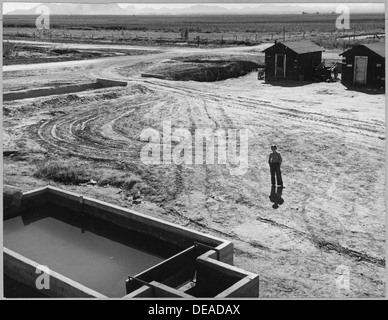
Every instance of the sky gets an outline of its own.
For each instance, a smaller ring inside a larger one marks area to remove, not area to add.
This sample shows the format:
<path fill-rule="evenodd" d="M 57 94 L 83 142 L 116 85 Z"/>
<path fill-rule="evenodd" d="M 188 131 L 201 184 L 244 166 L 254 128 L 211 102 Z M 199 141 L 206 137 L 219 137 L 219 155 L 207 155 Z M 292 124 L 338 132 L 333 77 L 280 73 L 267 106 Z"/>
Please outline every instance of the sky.
<path fill-rule="evenodd" d="M 124 8 L 130 6 L 134 6 L 139 9 L 146 8 L 154 8 L 156 9 L 165 7 L 170 8 L 183 8 L 191 6 L 199 3 L 179 3 L 181 4 L 170 3 L 165 3 L 142 4 L 136 3 L 123 3 L 118 5 Z M 285 3 L 285 5 L 300 5 L 309 8 L 313 7 L 317 9 L 317 11 L 321 10 L 322 11 L 326 9 L 326 11 L 336 10 L 334 9 L 341 3 Z M 7 13 L 7 12 L 19 9 L 28 9 L 32 8 L 36 6 L 41 3 L 13 3 L 9 2 L 3 4 L 3 14 Z M 214 5 L 230 9 L 234 8 L 255 7 L 263 5 L 264 3 L 200 3 L 202 5 Z M 357 7 L 357 9 L 365 8 L 366 9 L 377 9 L 384 13 L 384 4 L 380 3 L 354 3 L 353 6 Z M 348 6 L 352 4 L 347 3 Z"/>

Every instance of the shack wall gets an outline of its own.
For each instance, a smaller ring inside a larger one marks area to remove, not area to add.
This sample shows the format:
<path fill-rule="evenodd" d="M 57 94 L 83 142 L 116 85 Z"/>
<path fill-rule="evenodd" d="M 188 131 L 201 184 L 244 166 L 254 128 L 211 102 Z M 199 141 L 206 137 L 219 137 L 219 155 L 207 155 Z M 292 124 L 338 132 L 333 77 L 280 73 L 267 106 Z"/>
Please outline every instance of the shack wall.
<path fill-rule="evenodd" d="M 298 75 L 298 80 L 312 80 L 314 67 L 315 68 L 321 63 L 322 59 L 322 52 L 310 52 L 312 53 L 307 53 L 298 55 L 298 59 L 297 64 L 298 68 L 297 77 Z"/>
<path fill-rule="evenodd" d="M 290 80 L 311 80 L 313 73 L 313 69 L 321 63 L 322 59 L 322 53 L 321 51 L 298 54 L 289 48 L 280 43 L 279 43 L 265 51 L 265 80 L 268 81 L 274 80 L 283 79 L 283 77 L 275 77 L 275 54 L 286 54 L 286 74 L 285 79 Z"/>
<path fill-rule="evenodd" d="M 355 56 L 368 56 L 367 71 L 366 86 L 385 86 L 385 59 L 377 54 L 371 51 L 364 47 L 356 47 L 343 54 L 342 69 L 341 82 L 346 85 L 355 85 L 354 80 Z"/>

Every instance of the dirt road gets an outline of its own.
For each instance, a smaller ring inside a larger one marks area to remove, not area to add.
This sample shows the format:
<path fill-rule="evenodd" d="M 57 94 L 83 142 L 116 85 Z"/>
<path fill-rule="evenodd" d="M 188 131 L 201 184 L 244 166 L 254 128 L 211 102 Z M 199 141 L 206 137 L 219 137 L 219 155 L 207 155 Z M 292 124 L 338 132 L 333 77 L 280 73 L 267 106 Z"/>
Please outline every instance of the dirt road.
<path fill-rule="evenodd" d="M 50 159 L 82 163 L 102 171 L 111 168 L 137 174 L 152 190 L 141 205 L 132 206 L 124 193 L 113 187 L 64 186 L 50 182 L 63 188 L 95 197 L 231 240 L 235 243 L 235 265 L 259 274 L 261 278 L 260 296 L 277 298 L 383 297 L 385 291 L 385 96 L 346 90 L 340 83 L 286 84 L 269 85 L 258 80 L 255 73 L 240 78 L 210 83 L 180 82 L 141 78 L 140 74 L 162 60 L 185 55 L 208 55 L 255 54 L 252 47 L 233 49 L 169 49 L 153 55 L 110 58 L 71 64 L 4 69 L 4 91 L 36 86 L 81 82 L 99 77 L 128 80 L 130 84 L 124 88 L 109 88 L 69 95 L 30 99 L 4 103 L 4 150 L 18 150 L 18 155 L 4 159 L 4 182 L 27 190 L 49 183 L 32 177 L 38 163 Z M 246 175 L 232 176 L 225 165 L 175 165 L 145 165 L 140 160 L 140 151 L 144 144 L 139 138 L 141 132 L 148 127 L 162 131 L 162 120 L 170 120 L 173 128 L 186 128 L 193 132 L 198 128 L 223 129 L 249 129 L 248 153 L 249 167 Z M 276 210 L 269 198 L 271 189 L 267 159 L 272 142 L 277 143 L 284 159 L 283 170 L 285 185 L 282 195 L 284 203 Z M 338 285 L 339 278 L 346 276 L 349 270 L 349 290 Z"/>

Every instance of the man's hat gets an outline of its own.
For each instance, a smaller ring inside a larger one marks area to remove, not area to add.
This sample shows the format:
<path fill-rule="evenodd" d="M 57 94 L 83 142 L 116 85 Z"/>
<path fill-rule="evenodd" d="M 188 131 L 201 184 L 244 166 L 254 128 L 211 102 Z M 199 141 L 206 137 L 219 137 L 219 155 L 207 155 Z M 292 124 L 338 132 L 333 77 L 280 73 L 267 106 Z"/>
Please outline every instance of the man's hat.
<path fill-rule="evenodd" d="M 271 148 L 275 147 L 273 148 L 277 148 L 277 145 L 276 144 L 272 144 L 271 147 Z"/>

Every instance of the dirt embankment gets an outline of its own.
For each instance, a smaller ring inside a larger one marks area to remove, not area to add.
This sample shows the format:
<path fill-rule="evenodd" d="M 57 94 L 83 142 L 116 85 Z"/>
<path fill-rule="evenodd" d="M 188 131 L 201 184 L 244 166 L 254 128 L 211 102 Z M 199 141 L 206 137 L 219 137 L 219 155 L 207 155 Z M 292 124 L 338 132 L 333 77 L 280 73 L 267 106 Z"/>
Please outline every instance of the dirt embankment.
<path fill-rule="evenodd" d="M 187 81 L 191 80 L 201 82 L 211 82 L 240 77 L 258 69 L 263 67 L 263 63 L 256 58 L 249 57 L 248 59 L 245 57 L 228 57 L 228 59 L 221 59 L 217 57 L 194 57 L 187 58 L 178 58 L 171 60 L 164 60 L 157 64 L 152 66 L 150 70 L 152 74 L 160 75 L 163 79 L 178 81 Z"/>
<path fill-rule="evenodd" d="M 240 77 L 245 75 L 257 69 L 261 66 L 253 62 L 245 61 L 237 61 L 233 62 L 229 61 L 224 61 L 210 62 L 206 61 L 188 61 L 188 63 L 193 63 L 199 66 L 194 69 L 190 66 L 188 68 L 181 71 L 177 70 L 173 70 L 172 72 L 166 72 L 166 79 L 177 80 L 183 81 L 192 80 L 202 82 L 210 82 Z"/>

